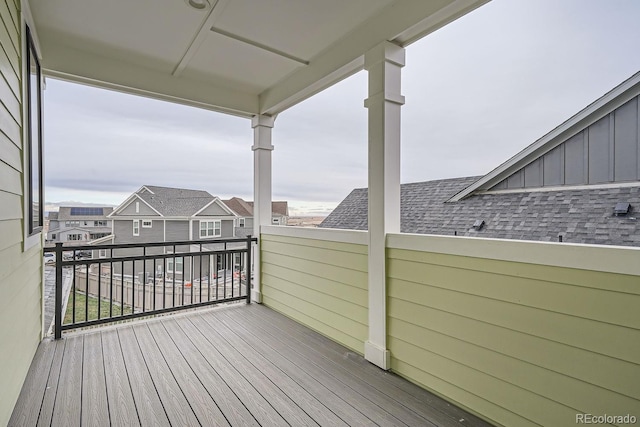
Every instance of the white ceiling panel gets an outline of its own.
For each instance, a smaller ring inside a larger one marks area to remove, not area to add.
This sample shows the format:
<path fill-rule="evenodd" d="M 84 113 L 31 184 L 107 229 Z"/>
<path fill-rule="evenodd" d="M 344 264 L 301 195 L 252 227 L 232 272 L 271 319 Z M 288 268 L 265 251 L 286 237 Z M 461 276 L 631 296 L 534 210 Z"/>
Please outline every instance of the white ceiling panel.
<path fill-rule="evenodd" d="M 303 59 L 309 60 L 325 48 L 344 36 L 355 27 L 368 19 L 386 5 L 393 3 L 393 0 L 262 0 L 235 0 L 226 4 L 219 20 L 214 21 L 213 26 L 247 39 L 259 41 L 263 44 Z"/>
<path fill-rule="evenodd" d="M 258 94 L 302 65 L 296 62 L 271 52 L 237 40 L 209 31 L 205 38 L 183 72 L 181 76 L 193 78 L 205 82 L 209 79 L 225 79 L 226 85 L 231 85 L 251 93 Z"/>
<path fill-rule="evenodd" d="M 206 12 L 196 10 L 190 7 L 182 0 L 31 0 L 33 14 L 40 37 L 46 37 L 48 32 L 63 35 L 67 39 L 72 38 L 90 48 L 94 47 L 127 52 L 131 55 L 139 54 L 162 61 L 179 61 L 207 16 Z"/>
<path fill-rule="evenodd" d="M 488 0 L 209 0 L 206 10 L 195 10 L 184 0 L 23 0 L 33 16 L 41 50 L 43 69 L 47 75 L 244 116 L 259 114 L 276 114 L 344 78 L 362 67 L 362 57 L 368 50 L 387 40 L 405 46 L 483 4 Z"/>

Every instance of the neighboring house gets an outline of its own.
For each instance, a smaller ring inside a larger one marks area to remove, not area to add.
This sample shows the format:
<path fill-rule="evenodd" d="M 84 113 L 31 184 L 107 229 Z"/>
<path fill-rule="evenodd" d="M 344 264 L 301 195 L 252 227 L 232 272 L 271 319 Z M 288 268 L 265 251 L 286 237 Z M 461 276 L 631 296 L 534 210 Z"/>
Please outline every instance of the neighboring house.
<path fill-rule="evenodd" d="M 109 217 L 113 222 L 113 233 L 112 244 L 187 241 L 234 237 L 234 227 L 237 216 L 218 198 L 205 191 L 144 185 L 113 210 Z M 166 266 L 156 265 L 155 270 L 156 275 L 166 274 L 177 275 L 185 279 L 191 279 L 191 258 L 179 257 L 175 259 L 168 257 Z M 148 254 L 171 253 L 174 248 L 167 246 L 146 249 Z M 237 264 L 237 260 L 225 260 L 219 259 L 219 269 L 226 268 L 231 261 Z M 176 252 L 190 252 L 190 247 L 181 246 L 176 248 Z M 193 265 L 193 271 L 200 271 L 197 258 Z M 203 274 L 209 274 L 208 262 L 203 269 Z M 143 268 L 137 268 L 137 272 L 142 272 Z M 119 249 L 122 255 L 126 250 Z"/>
<path fill-rule="evenodd" d="M 253 201 L 246 201 L 238 197 L 234 197 L 228 200 L 223 200 L 224 204 L 235 213 L 238 217 L 236 221 L 236 236 L 243 237 L 253 233 Z M 274 225 L 287 225 L 287 221 L 289 216 L 287 201 L 272 201 L 272 218 L 271 223 Z"/>
<path fill-rule="evenodd" d="M 401 185 L 401 231 L 405 233 L 452 235 L 526 240 L 551 241 L 628 246 L 640 246 L 640 144 L 639 131 L 640 113 L 637 93 L 640 80 L 639 72 L 561 125 L 485 176 L 460 178 L 405 184 Z M 367 229 L 367 189 L 354 189 L 319 226 L 324 228 Z"/>
<path fill-rule="evenodd" d="M 213 196 L 206 191 L 152 186 L 142 186 L 111 213 L 110 217 L 113 221 L 114 243 L 160 242 L 234 237 L 234 227 L 236 216 L 218 197 Z"/>
<path fill-rule="evenodd" d="M 58 212 L 53 212 L 49 213 L 49 228 L 46 237 L 46 244 L 53 244 L 63 241 L 66 245 L 73 244 L 86 244 L 91 241 L 102 238 L 111 234 L 112 230 L 111 220 L 106 217 L 113 211 L 113 207 L 62 206 Z"/>

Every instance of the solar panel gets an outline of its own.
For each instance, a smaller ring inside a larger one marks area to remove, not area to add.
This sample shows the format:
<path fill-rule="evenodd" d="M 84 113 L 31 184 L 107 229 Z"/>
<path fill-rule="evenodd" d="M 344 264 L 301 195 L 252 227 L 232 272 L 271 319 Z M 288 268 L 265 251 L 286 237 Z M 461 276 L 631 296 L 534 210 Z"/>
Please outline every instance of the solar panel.
<path fill-rule="evenodd" d="M 102 216 L 103 214 L 103 208 L 83 207 L 71 207 L 70 215 L 75 216 Z"/>

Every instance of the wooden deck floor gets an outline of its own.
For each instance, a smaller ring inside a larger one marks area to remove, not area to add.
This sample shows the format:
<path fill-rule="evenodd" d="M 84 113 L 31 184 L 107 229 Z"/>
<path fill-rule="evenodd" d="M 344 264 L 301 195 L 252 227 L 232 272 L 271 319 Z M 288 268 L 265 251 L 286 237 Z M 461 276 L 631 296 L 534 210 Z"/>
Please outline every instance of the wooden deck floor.
<path fill-rule="evenodd" d="M 142 321 L 119 326 L 69 334 L 61 341 L 46 340 L 42 342 L 34 359 L 9 425 L 16 426 L 52 425 L 57 426 L 95 425 L 204 426 L 232 425 L 237 426 L 309 426 L 324 425 L 437 426 L 486 425 L 482 421 L 393 374 L 382 371 L 347 349 L 263 306 L 238 304 L 234 306 Z"/>

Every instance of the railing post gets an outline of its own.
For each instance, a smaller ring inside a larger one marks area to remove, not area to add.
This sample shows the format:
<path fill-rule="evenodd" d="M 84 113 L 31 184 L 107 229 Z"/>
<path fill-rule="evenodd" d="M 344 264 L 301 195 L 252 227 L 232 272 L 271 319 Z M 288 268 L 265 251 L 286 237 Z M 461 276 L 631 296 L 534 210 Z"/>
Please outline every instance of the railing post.
<path fill-rule="evenodd" d="M 246 281 L 246 290 L 247 292 L 246 303 L 249 304 L 251 303 L 251 275 L 252 271 L 251 266 L 251 262 L 252 240 L 252 236 L 248 234 L 247 239 L 247 257 L 246 266 L 247 270 Z"/>
<path fill-rule="evenodd" d="M 54 339 L 61 339 L 62 329 L 62 289 L 63 284 L 62 283 L 62 242 L 57 242 L 55 249 L 55 260 L 56 264 L 55 281 L 55 310 Z"/>

